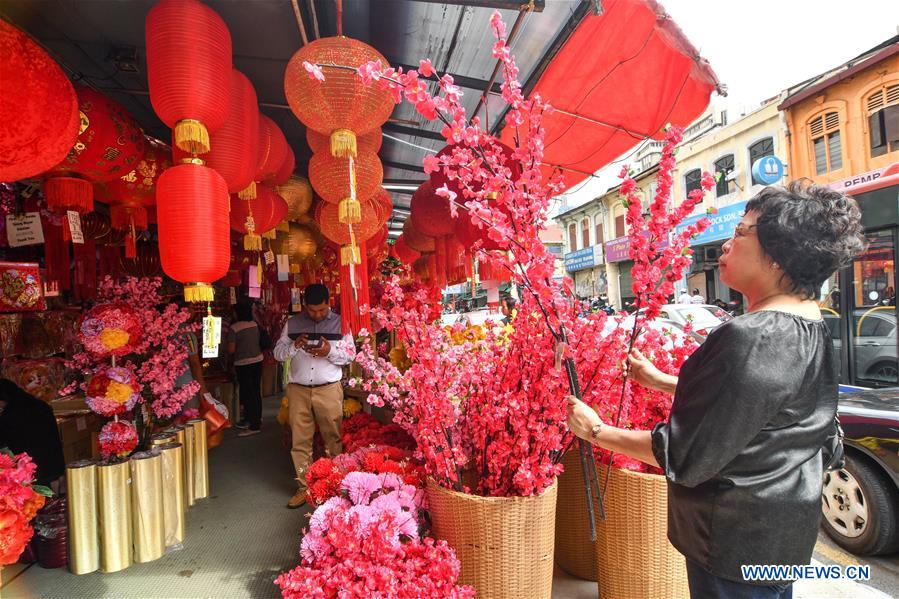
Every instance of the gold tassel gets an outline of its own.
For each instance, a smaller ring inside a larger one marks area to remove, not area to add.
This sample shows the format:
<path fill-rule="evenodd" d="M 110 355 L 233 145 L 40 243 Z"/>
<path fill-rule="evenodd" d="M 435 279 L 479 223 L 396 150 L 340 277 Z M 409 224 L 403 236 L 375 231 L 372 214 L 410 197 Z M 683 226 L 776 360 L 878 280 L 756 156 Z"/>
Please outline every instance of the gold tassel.
<path fill-rule="evenodd" d="M 338 129 L 330 134 L 330 148 L 332 157 L 342 158 L 355 157 L 357 154 L 357 142 L 355 133 L 348 129 Z"/>
<path fill-rule="evenodd" d="M 301 270 L 299 265 L 292 262 L 289 266 L 289 273 L 292 274 L 300 274 Z"/>
<path fill-rule="evenodd" d="M 361 205 L 359 201 L 353 198 L 346 198 L 340 201 L 338 217 L 339 222 L 343 224 L 357 224 L 361 222 Z"/>
<path fill-rule="evenodd" d="M 238 196 L 240 199 L 247 200 L 255 199 L 257 197 L 256 182 L 252 181 L 245 189 L 238 192 Z"/>
<path fill-rule="evenodd" d="M 361 264 L 361 255 L 360 248 L 354 244 L 341 246 L 341 265 L 348 265 L 352 264 L 359 265 Z"/>
<path fill-rule="evenodd" d="M 214 301 L 214 290 L 211 285 L 203 283 L 191 283 L 184 286 L 184 297 L 186 302 L 193 303 L 210 302 Z"/>
<path fill-rule="evenodd" d="M 203 154 L 210 151 L 210 144 L 208 132 L 204 124 L 197 120 L 191 119 L 183 119 L 176 123 L 174 131 L 174 140 L 177 147 L 186 152 L 193 154 Z"/>
<path fill-rule="evenodd" d="M 263 266 L 261 256 L 257 259 L 257 271 L 256 269 L 257 277 L 257 287 L 261 287 L 263 279 Z"/>
<path fill-rule="evenodd" d="M 248 233 L 243 237 L 244 247 L 244 251 L 262 251 L 262 238 L 258 235 L 254 233 Z"/>

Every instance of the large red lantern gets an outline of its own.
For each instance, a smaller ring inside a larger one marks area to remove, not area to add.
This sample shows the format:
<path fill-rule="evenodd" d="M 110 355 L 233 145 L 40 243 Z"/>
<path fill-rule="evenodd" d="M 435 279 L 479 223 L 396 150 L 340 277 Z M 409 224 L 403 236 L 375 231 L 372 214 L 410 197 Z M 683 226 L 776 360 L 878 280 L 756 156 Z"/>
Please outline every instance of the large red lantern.
<path fill-rule="evenodd" d="M 45 194 L 49 208 L 57 210 L 75 210 L 81 212 L 90 212 L 93 208 L 93 183 L 110 182 L 132 171 L 145 153 L 145 140 L 142 130 L 122 106 L 91 88 L 79 86 L 76 91 L 79 99 L 80 117 L 80 131 L 77 141 L 67 156 L 47 174 L 48 178 L 45 184 Z"/>
<path fill-rule="evenodd" d="M 421 253 L 434 252 L 435 248 L 434 238 L 425 235 L 418 231 L 414 226 L 410 218 L 403 223 L 403 236 L 407 245 L 413 249 Z"/>
<path fill-rule="evenodd" d="M 392 253 L 403 263 L 411 266 L 421 255 L 421 253 L 407 245 L 404 234 L 400 234 L 392 247 Z"/>
<path fill-rule="evenodd" d="M 412 196 L 410 204 L 410 218 L 415 229 L 425 235 L 432 237 L 439 237 L 454 234 L 454 222 L 449 203 L 447 199 L 436 194 L 430 181 L 424 181 Z"/>
<path fill-rule="evenodd" d="M 231 35 L 225 23 L 215 11 L 197 0 L 161 0 L 147 15 L 145 31 L 150 99 L 156 113 L 174 132 L 175 144 L 184 151 L 194 154 L 204 154 L 210 150 L 209 134 L 216 131 L 225 124 L 229 111 L 232 56 Z"/>
<path fill-rule="evenodd" d="M 26 34 L 0 18 L 0 116 L 0 181 L 10 182 L 38 175 L 62 161 L 76 142 L 80 122 L 78 98 L 72 85 L 56 62 Z"/>
<path fill-rule="evenodd" d="M 287 182 L 292 175 L 296 166 L 296 162 L 294 152 L 288 145 L 287 150 L 287 154 L 281 166 L 276 174 L 271 181 L 272 185 L 279 186 Z"/>
<path fill-rule="evenodd" d="M 364 243 L 375 235 L 380 227 L 378 220 L 378 208 L 372 201 L 366 201 L 361 204 L 362 221 L 358 224 L 352 225 L 340 223 L 338 219 L 339 205 L 324 203 L 319 204 L 315 210 L 315 219 L 318 224 L 323 235 L 330 240 L 341 246 L 341 264 L 360 263 L 360 255 L 359 244 Z"/>
<path fill-rule="evenodd" d="M 309 163 L 310 182 L 317 193 L 327 202 L 340 205 L 339 222 L 350 224 L 358 223 L 361 216 L 359 209 L 359 202 L 373 197 L 379 190 L 383 180 L 383 168 L 376 154 L 369 152 L 359 152 L 356 158 L 336 158 L 328 153 L 315 153 Z M 353 190 L 353 178 L 355 178 L 355 190 Z"/>
<path fill-rule="evenodd" d="M 130 172 L 109 182 L 102 186 L 97 186 L 97 194 L 100 199 L 112 204 L 129 204 L 147 207 L 155 204 L 156 183 L 163 171 L 172 166 L 172 149 L 167 144 L 150 137 L 146 137 L 144 156 Z"/>
<path fill-rule="evenodd" d="M 288 157 L 289 147 L 282 131 L 274 121 L 265 115 L 260 114 L 260 150 L 258 157 L 256 181 L 270 182 L 275 180 L 279 171 Z"/>
<path fill-rule="evenodd" d="M 214 170 L 200 164 L 189 163 L 173 167 L 164 172 L 158 181 L 157 190 L 159 247 L 163 270 L 170 277 L 185 284 L 185 299 L 190 302 L 213 302 L 214 294 L 211 283 L 227 274 L 230 260 L 229 197 L 224 179 Z"/>
<path fill-rule="evenodd" d="M 330 138 L 331 155 L 344 158 L 357 155 L 357 136 L 367 133 L 378 127 L 388 119 L 394 107 L 394 101 L 389 91 L 375 85 L 365 85 L 355 70 L 370 61 L 379 61 L 386 66 L 388 61 L 376 50 L 363 42 L 340 36 L 318 39 L 300 48 L 289 61 L 285 76 L 285 94 L 293 112 L 307 127 Z M 302 64 L 307 61 L 314 64 L 334 64 L 351 67 L 349 70 L 343 69 L 326 68 L 325 80 L 321 82 L 311 80 Z"/>
<path fill-rule="evenodd" d="M 263 185 L 256 185 L 256 197 L 249 200 L 244 200 L 235 195 L 231 197 L 230 227 L 234 230 L 245 234 L 244 241 L 244 249 L 248 251 L 257 251 L 262 249 L 260 234 L 270 231 L 286 217 L 288 206 L 284 200 L 267 186 Z"/>

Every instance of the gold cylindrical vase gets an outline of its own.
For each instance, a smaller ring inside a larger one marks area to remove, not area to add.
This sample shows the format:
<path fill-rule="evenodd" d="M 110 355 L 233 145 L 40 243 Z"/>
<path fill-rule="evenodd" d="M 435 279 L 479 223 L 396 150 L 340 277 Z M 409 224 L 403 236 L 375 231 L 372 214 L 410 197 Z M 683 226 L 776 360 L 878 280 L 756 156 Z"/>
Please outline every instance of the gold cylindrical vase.
<path fill-rule="evenodd" d="M 208 465 L 206 421 L 202 419 L 196 419 L 188 422 L 194 429 L 194 495 L 195 499 L 202 499 L 208 497 Z"/>
<path fill-rule="evenodd" d="M 100 570 L 107 573 L 123 570 L 132 564 L 131 510 L 130 475 L 130 467 L 127 460 L 119 463 L 99 465 L 97 469 L 97 479 L 100 550 Z"/>
<path fill-rule="evenodd" d="M 159 446 L 162 459 L 163 510 L 165 531 L 165 544 L 167 548 L 183 543 L 185 532 L 185 514 L 186 506 L 184 500 L 183 460 L 182 445 L 175 443 Z"/>
<path fill-rule="evenodd" d="M 164 431 L 164 432 L 156 434 L 152 436 L 151 441 L 152 446 L 158 446 L 167 444 L 175 442 L 175 436 L 174 432 L 170 431 Z"/>
<path fill-rule="evenodd" d="M 194 428 L 190 425 L 184 425 L 183 431 L 184 437 L 184 442 L 182 446 L 184 474 L 184 489 L 186 506 L 190 507 L 196 503 L 194 487 L 195 472 L 194 445 Z"/>
<path fill-rule="evenodd" d="M 132 481 L 132 531 L 134 551 L 134 561 L 138 563 L 149 562 L 161 558 L 165 551 L 165 532 L 163 510 L 162 471 L 162 457 L 159 453 L 143 452 L 132 456 L 130 461 Z"/>
<path fill-rule="evenodd" d="M 68 518 L 68 563 L 70 571 L 75 575 L 86 574 L 98 570 L 100 566 L 97 484 L 97 464 L 87 459 L 67 464 L 66 473 L 68 496 L 67 504 Z"/>

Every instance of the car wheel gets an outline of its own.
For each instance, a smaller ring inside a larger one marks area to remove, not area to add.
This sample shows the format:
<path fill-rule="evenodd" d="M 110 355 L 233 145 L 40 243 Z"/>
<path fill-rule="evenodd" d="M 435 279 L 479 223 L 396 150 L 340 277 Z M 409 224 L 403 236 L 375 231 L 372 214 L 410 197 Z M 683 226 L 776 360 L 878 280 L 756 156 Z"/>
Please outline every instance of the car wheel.
<path fill-rule="evenodd" d="M 823 526 L 830 537 L 843 548 L 857 555 L 874 555 L 890 553 L 899 550 L 899 498 L 894 483 L 861 458 L 847 455 L 844 468 L 825 473 L 822 497 Z"/>
<path fill-rule="evenodd" d="M 895 384 L 899 378 L 899 370 L 894 362 L 883 362 L 874 366 L 870 371 L 869 379 Z"/>

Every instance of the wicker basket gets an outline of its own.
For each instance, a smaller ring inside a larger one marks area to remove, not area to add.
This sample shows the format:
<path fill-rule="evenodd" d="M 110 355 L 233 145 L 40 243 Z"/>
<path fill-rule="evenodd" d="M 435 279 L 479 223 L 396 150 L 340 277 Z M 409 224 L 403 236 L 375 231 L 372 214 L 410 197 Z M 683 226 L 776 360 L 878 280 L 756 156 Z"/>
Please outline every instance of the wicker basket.
<path fill-rule="evenodd" d="M 597 521 L 597 566 L 599 574 L 599 591 L 601 599 L 689 598 L 685 559 L 667 540 L 667 484 L 664 476 L 614 469 L 605 498 L 606 521 Z M 598 463 L 600 482 L 604 484 L 606 467 Z"/>
<path fill-rule="evenodd" d="M 443 488 L 432 480 L 428 480 L 427 494 L 435 538 L 446 540 L 454 549 L 461 564 L 459 584 L 473 585 L 480 599 L 549 599 L 552 594 L 554 526 L 558 486 L 556 482 L 541 495 L 532 497 L 485 497 L 460 493 Z"/>
<path fill-rule="evenodd" d="M 577 448 L 568 452 L 563 459 L 564 471 L 558 478 L 558 503 L 565 508 L 556 510 L 555 531 L 555 560 L 561 569 L 573 576 L 590 581 L 597 581 L 596 543 L 590 540 L 589 522 L 582 471 Z"/>

